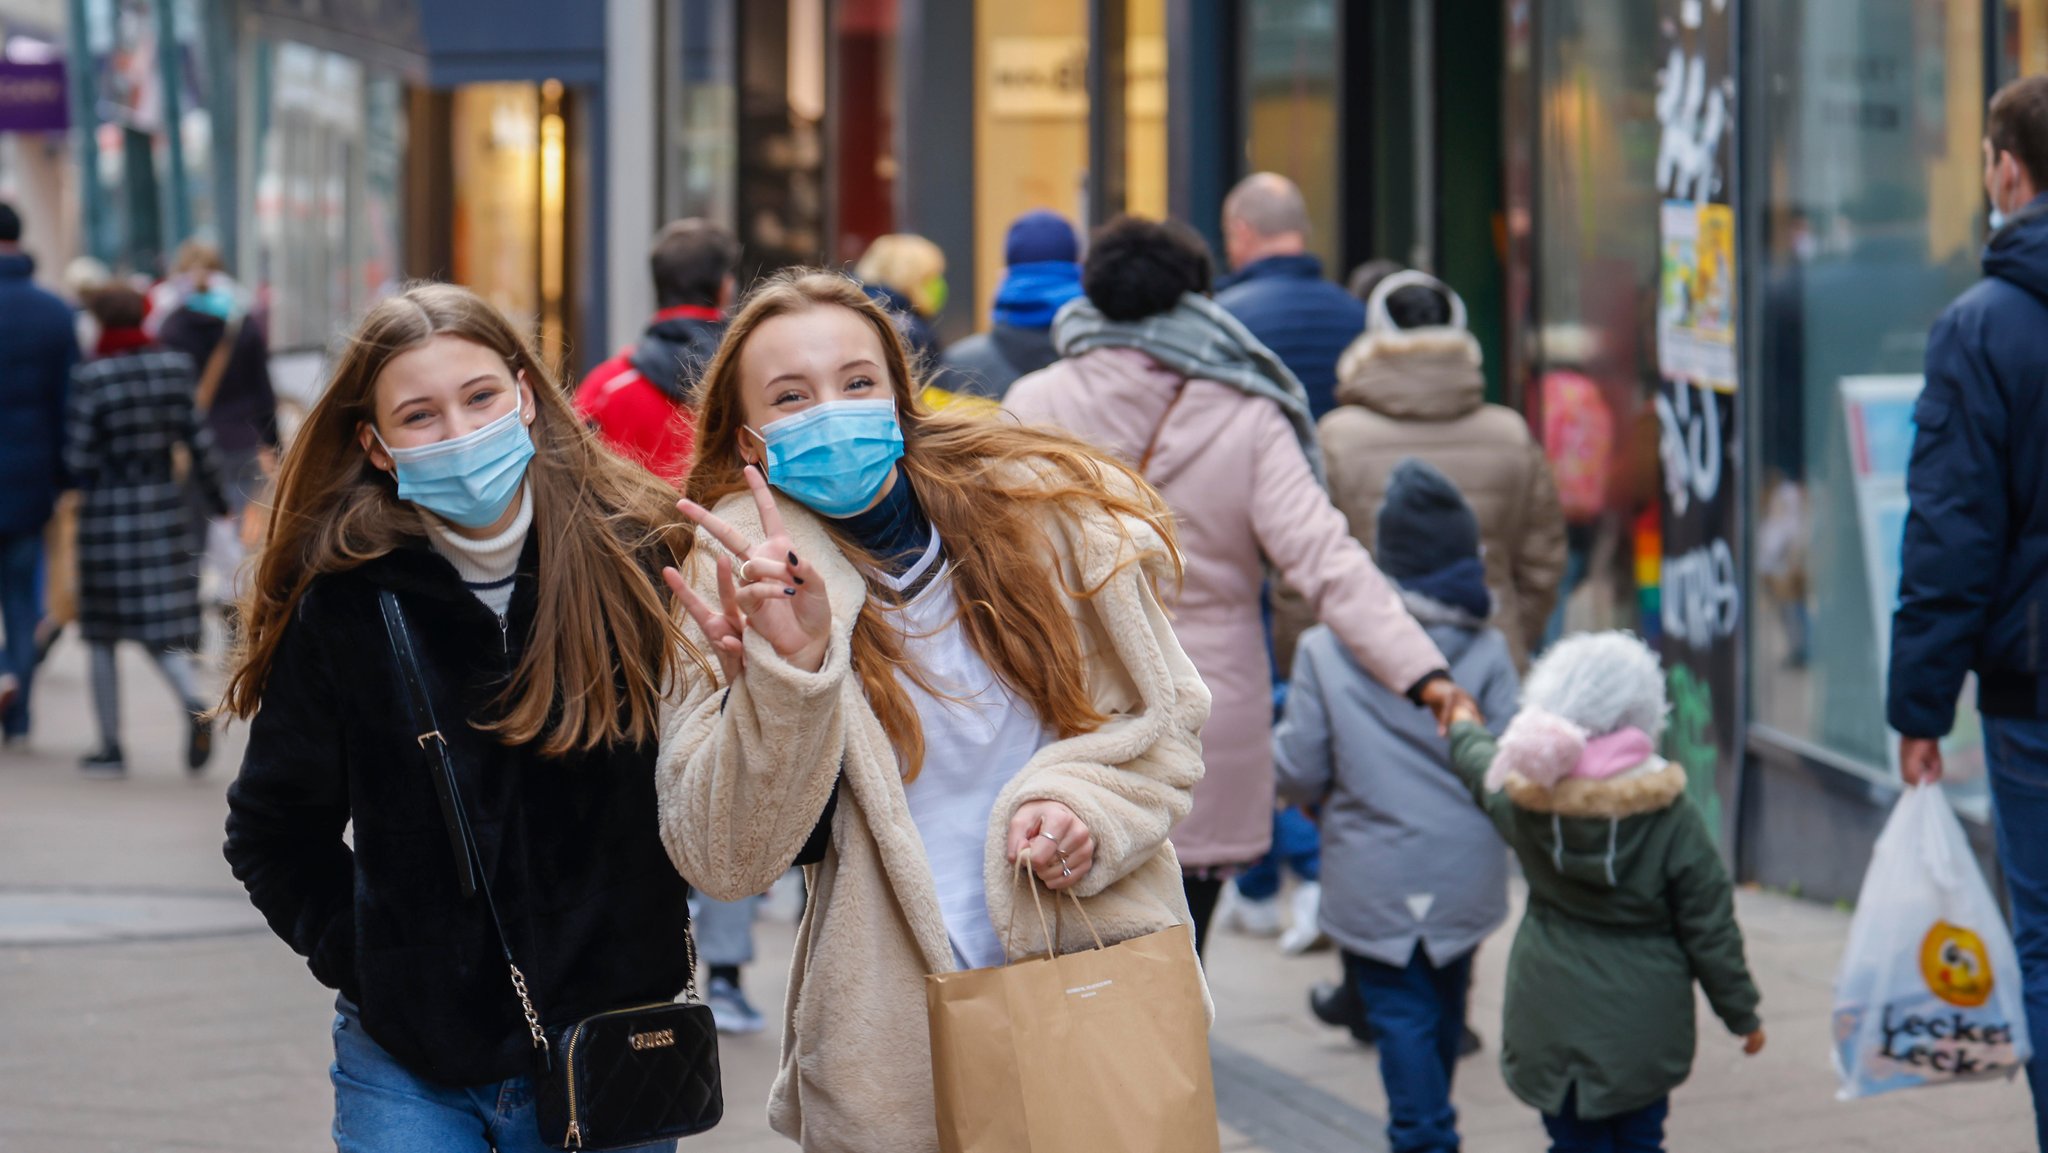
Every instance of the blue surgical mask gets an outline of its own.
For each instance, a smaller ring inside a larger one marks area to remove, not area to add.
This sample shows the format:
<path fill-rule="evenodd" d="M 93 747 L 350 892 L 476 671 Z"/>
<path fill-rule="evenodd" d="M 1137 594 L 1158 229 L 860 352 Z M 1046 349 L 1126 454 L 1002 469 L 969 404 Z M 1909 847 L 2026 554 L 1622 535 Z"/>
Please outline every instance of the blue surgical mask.
<path fill-rule="evenodd" d="M 819 514 L 836 518 L 849 517 L 869 507 L 888 481 L 896 462 L 903 456 L 903 440 L 893 399 L 829 401 L 777 421 L 754 433 L 765 445 L 768 483 Z"/>
<path fill-rule="evenodd" d="M 498 522 L 517 495 L 529 462 L 536 452 L 524 420 L 520 391 L 515 387 L 515 410 L 463 436 L 417 447 L 392 448 L 372 429 L 373 435 L 394 461 L 399 497 L 464 528 L 483 528 Z"/>

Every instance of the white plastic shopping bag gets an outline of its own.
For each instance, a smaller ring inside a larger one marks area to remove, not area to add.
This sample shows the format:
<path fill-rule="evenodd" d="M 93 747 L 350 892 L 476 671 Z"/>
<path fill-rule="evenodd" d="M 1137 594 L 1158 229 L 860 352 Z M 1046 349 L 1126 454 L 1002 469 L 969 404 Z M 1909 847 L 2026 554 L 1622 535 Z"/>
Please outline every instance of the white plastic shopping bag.
<path fill-rule="evenodd" d="M 1962 828 L 1939 785 L 1909 788 L 1896 805 L 1877 842 L 1861 891 L 1835 993 L 1833 1017 L 1834 1059 L 1843 1100 L 1918 1086 L 2013 1074 L 2031 1057 L 2017 956 L 2001 912 L 1971 853 Z"/>

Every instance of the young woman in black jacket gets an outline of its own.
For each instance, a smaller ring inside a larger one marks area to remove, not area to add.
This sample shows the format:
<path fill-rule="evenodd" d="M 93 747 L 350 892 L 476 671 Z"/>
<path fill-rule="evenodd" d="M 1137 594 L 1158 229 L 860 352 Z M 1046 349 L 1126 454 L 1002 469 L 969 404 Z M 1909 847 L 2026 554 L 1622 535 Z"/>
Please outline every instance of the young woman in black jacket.
<path fill-rule="evenodd" d="M 436 763 L 414 724 L 380 610 L 380 592 L 394 592 L 407 620 L 490 888 L 533 1002 L 548 1025 L 613 1008 L 673 999 L 686 983 L 687 890 L 659 841 L 653 771 L 660 695 L 700 667 L 658 591 L 660 566 L 680 560 L 689 539 L 674 527 L 673 490 L 599 448 L 526 343 L 495 309 L 462 287 L 422 284 L 377 305 L 364 317 L 284 463 L 268 541 L 243 611 L 244 643 L 227 692 L 226 711 L 253 720 L 242 772 L 229 793 L 226 856 L 271 926 L 338 995 L 333 1070 L 338 1150 L 540 1150 L 531 1077 L 538 1055 L 482 899 L 465 899 L 435 786 Z"/>

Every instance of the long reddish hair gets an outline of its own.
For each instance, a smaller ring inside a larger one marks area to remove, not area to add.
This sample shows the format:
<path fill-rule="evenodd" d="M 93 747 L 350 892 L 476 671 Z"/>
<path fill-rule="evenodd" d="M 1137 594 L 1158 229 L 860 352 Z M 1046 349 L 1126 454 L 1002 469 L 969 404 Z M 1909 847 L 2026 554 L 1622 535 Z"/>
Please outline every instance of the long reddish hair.
<path fill-rule="evenodd" d="M 1180 563 L 1171 513 L 1155 491 L 1129 468 L 1074 439 L 1002 420 L 932 412 L 921 405 L 903 341 L 889 317 L 849 278 L 834 272 L 795 268 L 757 285 L 739 308 L 698 386 L 698 437 L 686 492 L 705 508 L 746 489 L 740 445 L 745 421 L 740 379 L 740 361 L 757 327 L 775 317 L 830 307 L 846 308 L 868 323 L 880 341 L 904 440 L 903 473 L 945 546 L 962 628 L 979 657 L 1062 738 L 1096 729 L 1109 719 L 1094 707 L 1089 690 L 1088 661 L 1066 597 L 1086 599 L 1100 590 L 1068 587 L 1045 527 L 1048 512 L 1071 517 L 1108 513 L 1148 525 L 1160 543 L 1150 551 L 1132 550 L 1124 565 L 1159 559 L 1178 579 Z M 851 660 L 870 704 L 896 749 L 908 781 L 923 764 L 922 726 L 897 674 L 925 683 L 903 655 L 900 631 L 885 616 L 894 606 L 872 591 L 855 624 Z M 845 552 L 873 562 L 827 518 L 821 518 Z"/>
<path fill-rule="evenodd" d="M 533 635 L 493 716 L 472 722 L 510 745 L 539 741 L 549 757 L 611 745 L 638 745 L 656 738 L 662 694 L 691 658 L 708 674 L 709 666 L 686 639 L 650 564 L 681 562 L 693 540 L 679 525 L 672 488 L 601 448 L 573 411 L 567 395 L 501 312 L 465 287 L 423 282 L 373 306 L 357 324 L 328 386 L 285 455 L 266 541 L 241 610 L 242 636 L 222 708 L 233 716 L 250 717 L 259 708 L 281 636 L 310 583 L 321 574 L 350 570 L 426 535 L 420 511 L 398 498 L 394 479 L 371 463 L 360 444 L 358 429 L 373 420 L 376 380 L 394 357 L 446 334 L 493 350 L 530 384 L 537 412 L 529 430 L 537 449 L 527 470 L 534 503 L 532 532 L 538 536 L 538 601 Z"/>

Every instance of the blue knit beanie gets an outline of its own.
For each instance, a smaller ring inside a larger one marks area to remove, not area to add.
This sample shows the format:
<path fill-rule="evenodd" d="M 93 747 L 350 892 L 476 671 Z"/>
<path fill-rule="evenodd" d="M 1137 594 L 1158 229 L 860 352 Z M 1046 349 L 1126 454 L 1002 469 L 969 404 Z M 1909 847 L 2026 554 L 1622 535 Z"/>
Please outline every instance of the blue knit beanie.
<path fill-rule="evenodd" d="M 1454 483 L 1429 463 L 1413 457 L 1401 460 L 1394 470 L 1383 502 L 1378 511 L 1373 556 L 1382 573 L 1398 582 L 1439 572 L 1460 561 L 1479 558 L 1481 541 L 1477 517 Z"/>
<path fill-rule="evenodd" d="M 1036 210 L 1018 217 L 1008 229 L 1005 245 L 1005 262 L 1007 266 L 1043 262 L 1074 262 L 1078 260 L 1078 241 L 1072 226 L 1062 217 L 1052 211 Z"/>

